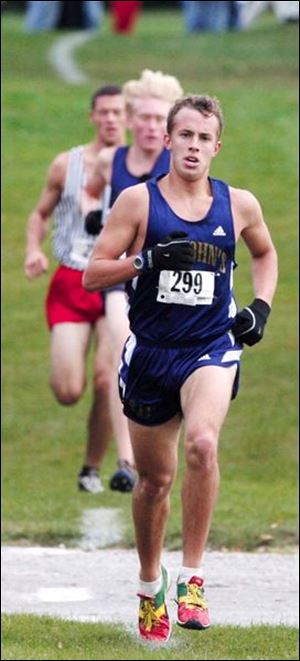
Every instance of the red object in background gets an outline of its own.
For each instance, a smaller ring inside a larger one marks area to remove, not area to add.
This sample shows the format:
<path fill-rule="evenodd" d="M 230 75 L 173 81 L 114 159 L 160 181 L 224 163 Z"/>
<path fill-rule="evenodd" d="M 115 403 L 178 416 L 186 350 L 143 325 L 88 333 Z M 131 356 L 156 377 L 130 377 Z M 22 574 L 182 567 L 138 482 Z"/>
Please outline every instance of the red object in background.
<path fill-rule="evenodd" d="M 140 1 L 136 1 L 114 1 L 110 2 L 112 10 L 113 16 L 113 31 L 118 33 L 123 32 L 127 33 L 132 32 L 133 28 L 134 28 L 139 11 L 143 3 Z"/>

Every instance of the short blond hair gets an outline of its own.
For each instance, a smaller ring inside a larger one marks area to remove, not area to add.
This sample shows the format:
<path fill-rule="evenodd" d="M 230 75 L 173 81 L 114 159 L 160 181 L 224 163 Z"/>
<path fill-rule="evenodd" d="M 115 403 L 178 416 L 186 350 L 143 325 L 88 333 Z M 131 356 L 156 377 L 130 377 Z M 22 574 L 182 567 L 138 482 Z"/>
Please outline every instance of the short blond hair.
<path fill-rule="evenodd" d="M 124 97 L 127 111 L 132 111 L 133 104 L 135 100 L 140 98 L 151 97 L 166 101 L 172 104 L 183 96 L 183 90 L 178 80 L 173 76 L 166 74 L 164 74 L 160 71 L 153 71 L 149 69 L 144 69 L 141 73 L 139 80 L 130 80 L 124 84 L 122 90 Z"/>

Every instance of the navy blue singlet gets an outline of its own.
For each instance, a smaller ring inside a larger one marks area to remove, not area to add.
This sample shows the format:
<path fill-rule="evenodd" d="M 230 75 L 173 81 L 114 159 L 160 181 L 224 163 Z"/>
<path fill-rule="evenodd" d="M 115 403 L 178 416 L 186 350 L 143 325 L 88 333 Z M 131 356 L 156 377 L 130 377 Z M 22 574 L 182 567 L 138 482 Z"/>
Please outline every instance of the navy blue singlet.
<path fill-rule="evenodd" d="M 154 165 L 150 173 L 146 173 L 141 177 L 134 176 L 127 170 L 126 160 L 129 147 L 125 146 L 126 147 L 119 147 L 116 151 L 114 156 L 112 170 L 111 189 L 110 208 L 121 191 L 128 187 L 138 184 L 147 179 L 150 179 L 157 176 L 168 173 L 170 168 L 170 153 L 165 147 L 161 152 Z"/>
<path fill-rule="evenodd" d="M 176 215 L 162 195 L 157 184 L 159 177 L 146 182 L 150 198 L 148 225 L 144 248 L 152 247 L 173 231 L 185 231 L 189 239 L 194 242 L 196 259 L 192 271 L 155 271 L 146 273 L 128 282 L 126 288 L 129 300 L 129 317 L 131 329 L 138 341 L 168 346 L 185 346 L 218 336 L 229 330 L 236 314 L 236 306 L 232 291 L 233 283 L 232 275 L 235 264 L 235 236 L 228 184 L 220 180 L 209 178 L 212 190 L 213 200 L 210 208 L 205 217 L 198 221 L 188 221 Z"/>

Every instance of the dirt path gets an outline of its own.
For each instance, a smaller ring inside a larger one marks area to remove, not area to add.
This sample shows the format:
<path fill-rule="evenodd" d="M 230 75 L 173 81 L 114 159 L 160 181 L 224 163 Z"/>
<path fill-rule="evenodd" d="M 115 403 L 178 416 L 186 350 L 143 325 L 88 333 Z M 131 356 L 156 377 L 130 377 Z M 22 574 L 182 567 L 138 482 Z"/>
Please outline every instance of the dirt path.
<path fill-rule="evenodd" d="M 2 547 L 2 613 L 31 613 L 41 615 L 46 614 L 71 620 L 119 622 L 135 627 L 138 601 L 136 597 L 138 566 L 136 552 L 132 550 L 109 549 L 88 551 L 59 548 L 46 548 Z M 283 624 L 299 626 L 298 613 L 298 554 L 266 554 L 207 552 L 205 560 L 206 592 L 209 602 L 212 622 L 216 624 L 230 624 L 246 626 L 253 624 Z M 176 574 L 181 561 L 180 552 L 164 552 L 164 561 L 171 571 L 173 579 L 170 595 L 171 615 L 175 618 L 175 605 L 171 600 L 175 595 Z"/>
<path fill-rule="evenodd" d="M 49 50 L 48 56 L 48 60 L 62 79 L 69 84 L 80 85 L 88 82 L 89 81 L 88 77 L 81 68 L 77 62 L 75 56 L 75 50 L 91 39 L 99 36 L 98 32 L 94 30 L 84 30 L 82 31 L 78 31 L 70 35 L 65 35 L 57 39 Z"/>

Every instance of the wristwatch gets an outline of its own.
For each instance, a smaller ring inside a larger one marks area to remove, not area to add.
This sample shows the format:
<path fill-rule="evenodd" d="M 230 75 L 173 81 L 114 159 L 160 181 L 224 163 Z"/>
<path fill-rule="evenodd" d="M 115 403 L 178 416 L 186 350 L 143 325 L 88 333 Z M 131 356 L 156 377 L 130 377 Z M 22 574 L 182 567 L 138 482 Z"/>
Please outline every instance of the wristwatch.
<path fill-rule="evenodd" d="M 142 272 L 144 268 L 145 264 L 145 260 L 142 254 L 140 253 L 134 258 L 133 265 L 138 272 Z"/>

